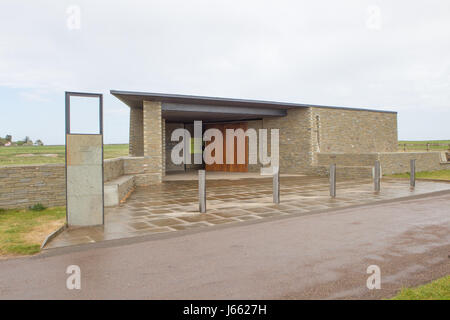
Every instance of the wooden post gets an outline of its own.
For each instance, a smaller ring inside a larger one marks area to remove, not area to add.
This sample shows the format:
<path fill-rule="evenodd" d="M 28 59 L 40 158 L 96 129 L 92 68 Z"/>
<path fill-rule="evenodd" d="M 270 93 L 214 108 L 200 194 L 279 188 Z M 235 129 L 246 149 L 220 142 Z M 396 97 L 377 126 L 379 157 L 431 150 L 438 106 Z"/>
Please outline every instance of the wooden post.
<path fill-rule="evenodd" d="M 404 145 L 404 152 L 406 152 L 406 142 Z"/>
<path fill-rule="evenodd" d="M 427 146 L 427 153 L 429 150 L 430 144 L 428 142 L 426 146 Z"/>

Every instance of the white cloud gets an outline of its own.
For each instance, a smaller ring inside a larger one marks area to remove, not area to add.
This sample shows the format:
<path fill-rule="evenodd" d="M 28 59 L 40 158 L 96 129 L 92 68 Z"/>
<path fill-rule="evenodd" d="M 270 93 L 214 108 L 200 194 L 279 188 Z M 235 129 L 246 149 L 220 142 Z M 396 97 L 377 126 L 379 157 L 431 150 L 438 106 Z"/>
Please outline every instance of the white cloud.
<path fill-rule="evenodd" d="M 43 1 L 3 0 L 0 5 L 0 86 L 46 90 L 58 95 L 65 90 L 96 91 L 107 92 L 111 89 L 135 90 L 277 100 L 307 103 L 377 108 L 419 113 L 425 110 L 444 111 L 450 108 L 450 2 L 433 0 L 424 5 L 422 1 L 360 1 L 260 1 L 186 0 L 144 1 Z M 67 28 L 67 7 L 77 4 L 81 9 L 80 29 L 71 30 Z M 367 27 L 368 9 L 372 4 L 380 8 L 381 24 L 376 30 Z M 450 135 L 449 129 L 443 129 L 441 134 Z"/>
<path fill-rule="evenodd" d="M 40 102 L 48 102 L 49 100 L 49 98 L 44 95 L 46 94 L 38 90 L 32 90 L 30 91 L 24 91 L 20 93 L 20 96 L 25 99 L 29 101 Z"/>

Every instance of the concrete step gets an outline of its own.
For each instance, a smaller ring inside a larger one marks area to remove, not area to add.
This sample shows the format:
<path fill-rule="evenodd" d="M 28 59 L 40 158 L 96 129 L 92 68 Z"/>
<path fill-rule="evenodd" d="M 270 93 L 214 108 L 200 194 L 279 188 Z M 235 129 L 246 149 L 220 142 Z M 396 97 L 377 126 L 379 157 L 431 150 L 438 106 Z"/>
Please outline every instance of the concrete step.
<path fill-rule="evenodd" d="M 107 182 L 104 185 L 104 203 L 105 207 L 109 207 L 118 206 L 122 200 L 124 200 L 129 193 L 135 188 L 135 175 L 124 175 L 117 178 Z"/>

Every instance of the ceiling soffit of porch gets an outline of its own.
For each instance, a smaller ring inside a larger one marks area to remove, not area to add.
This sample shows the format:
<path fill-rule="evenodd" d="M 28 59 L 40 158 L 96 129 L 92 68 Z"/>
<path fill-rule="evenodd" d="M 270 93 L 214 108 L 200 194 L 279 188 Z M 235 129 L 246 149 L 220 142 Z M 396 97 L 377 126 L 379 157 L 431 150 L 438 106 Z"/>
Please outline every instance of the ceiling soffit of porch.
<path fill-rule="evenodd" d="M 260 119 L 270 117 L 279 117 L 286 116 L 288 110 L 281 109 L 254 107 L 220 106 L 214 105 L 187 104 L 181 103 L 170 103 L 162 102 L 162 117 L 170 122 L 190 122 L 196 120 L 201 120 L 206 122 L 217 121 L 228 121 L 249 120 Z"/>

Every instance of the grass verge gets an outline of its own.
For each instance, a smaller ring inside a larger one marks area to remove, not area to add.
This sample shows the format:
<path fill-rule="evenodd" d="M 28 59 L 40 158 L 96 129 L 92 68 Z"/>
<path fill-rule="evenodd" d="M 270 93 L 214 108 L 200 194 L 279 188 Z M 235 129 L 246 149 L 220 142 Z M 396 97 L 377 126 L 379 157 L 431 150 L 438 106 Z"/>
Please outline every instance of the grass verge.
<path fill-rule="evenodd" d="M 446 276 L 446 277 L 436 280 L 428 284 L 423 285 L 415 288 L 410 288 L 402 289 L 399 294 L 393 297 L 392 300 L 450 300 L 450 276 Z"/>
<path fill-rule="evenodd" d="M 65 145 L 59 145 L 57 146 L 22 146 L 0 147 L 0 166 L 5 165 L 18 165 L 41 164 L 65 163 Z M 104 158 L 109 159 L 128 155 L 128 144 L 122 144 L 118 145 L 104 145 Z"/>
<path fill-rule="evenodd" d="M 39 211 L 24 209 L 0 210 L 0 256 L 28 255 L 38 253 L 41 245 L 47 235 L 61 227 L 65 222 L 65 207 L 56 207 L 54 208 L 49 208 Z"/>
<path fill-rule="evenodd" d="M 426 145 L 427 143 L 432 144 L 443 144 L 440 146 L 434 146 L 430 145 L 429 148 L 430 151 L 445 151 L 449 150 L 450 140 L 426 140 L 424 141 L 400 141 L 398 142 L 399 146 L 399 151 L 403 151 L 404 145 L 406 142 L 407 146 L 407 151 L 413 152 L 416 151 L 416 152 L 421 151 L 426 151 L 427 149 Z"/>
<path fill-rule="evenodd" d="M 423 179 L 427 179 L 450 180 L 450 170 L 439 170 L 437 171 L 429 171 L 417 172 L 416 174 L 416 178 Z M 398 174 L 390 175 L 387 177 L 400 178 L 408 178 L 410 177 L 410 173 L 401 173 L 403 174 Z"/>

